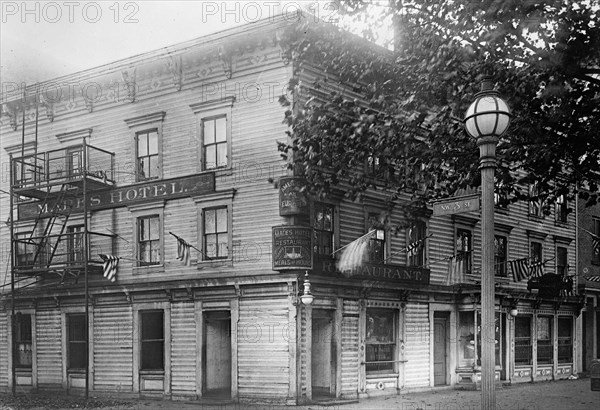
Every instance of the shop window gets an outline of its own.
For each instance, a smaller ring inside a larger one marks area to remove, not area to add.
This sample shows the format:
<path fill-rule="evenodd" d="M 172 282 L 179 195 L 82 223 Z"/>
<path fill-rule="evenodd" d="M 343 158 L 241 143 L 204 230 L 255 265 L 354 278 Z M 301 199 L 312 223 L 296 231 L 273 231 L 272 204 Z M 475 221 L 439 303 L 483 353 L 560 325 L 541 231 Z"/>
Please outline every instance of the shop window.
<path fill-rule="evenodd" d="M 503 340 L 502 342 L 501 335 L 501 319 L 500 312 L 495 312 L 494 335 L 494 340 L 495 362 L 497 366 L 502 366 L 501 355 L 500 356 Z M 481 314 L 482 313 L 478 312 L 477 317 L 477 349 L 478 365 L 481 365 L 481 350 L 482 346 L 481 337 L 481 331 L 482 325 Z"/>
<path fill-rule="evenodd" d="M 572 333 L 573 327 L 573 321 L 571 317 L 558 317 L 558 363 L 572 363 L 573 359 L 573 337 Z"/>
<path fill-rule="evenodd" d="M 136 133 L 136 164 L 137 180 L 142 181 L 152 179 L 156 179 L 160 177 L 160 170 L 159 141 L 158 130 L 154 129 Z"/>
<path fill-rule="evenodd" d="M 72 314 L 67 316 L 68 337 L 67 356 L 68 354 L 67 363 L 68 369 L 82 369 L 86 368 L 86 334 L 87 330 L 85 316 L 84 314 Z"/>
<path fill-rule="evenodd" d="M 367 309 L 366 320 L 366 370 L 367 374 L 387 373 L 394 373 L 396 368 L 395 364 L 396 356 L 396 320 L 397 314 L 395 310 L 389 309 Z"/>
<path fill-rule="evenodd" d="M 426 227 L 426 223 L 422 221 L 417 221 L 408 229 L 407 242 L 409 249 L 407 253 L 408 262 L 408 266 L 421 267 L 425 265 L 425 247 Z M 412 244 L 416 244 L 416 247 L 411 247 Z"/>
<path fill-rule="evenodd" d="M 218 117 L 208 118 L 202 118 L 203 156 L 203 169 L 208 170 L 220 168 L 226 168 L 228 165 L 228 158 L 227 117 L 224 115 Z"/>
<path fill-rule="evenodd" d="M 556 251 L 556 269 L 557 269 L 556 273 L 560 275 L 567 275 L 569 266 L 568 265 L 568 251 L 566 247 L 557 246 Z"/>
<path fill-rule="evenodd" d="M 526 316 L 520 315 L 515 318 L 515 365 L 532 365 L 532 343 L 531 320 L 531 316 Z"/>
<path fill-rule="evenodd" d="M 163 311 L 145 311 L 140 313 L 141 327 L 141 361 L 141 370 L 164 370 L 164 330 Z"/>
<path fill-rule="evenodd" d="M 161 235 L 160 224 L 160 215 L 150 215 L 138 218 L 138 247 L 139 253 L 138 257 L 140 266 L 148 266 L 160 264 L 161 258 L 161 243 L 160 239 Z"/>
<path fill-rule="evenodd" d="M 475 354 L 474 311 L 468 311 L 466 312 L 459 312 L 459 366 L 471 366 L 474 364 Z"/>
<path fill-rule="evenodd" d="M 565 195 L 561 195 L 556 198 L 555 207 L 555 213 L 556 221 L 558 222 L 565 223 L 567 222 L 568 212 L 568 203 Z"/>
<path fill-rule="evenodd" d="M 203 209 L 204 221 L 203 219 L 204 234 L 204 254 L 211 259 L 226 259 L 229 255 L 229 243 L 228 220 L 228 210 L 227 206 L 221 206 L 219 207 Z"/>
<path fill-rule="evenodd" d="M 472 233 L 470 230 L 459 228 L 457 228 L 456 233 L 456 256 L 461 258 L 463 262 L 462 266 L 463 270 L 463 274 L 471 273 L 472 267 Z"/>
<path fill-rule="evenodd" d="M 552 316 L 537 316 L 537 364 L 551 364 L 553 361 L 553 348 L 552 337 L 553 333 L 552 328 Z"/>
<path fill-rule="evenodd" d="M 592 257 L 591 262 L 595 265 L 600 265 L 600 218 L 594 217 L 592 219 L 592 233 L 596 236 L 592 238 L 592 252 L 591 250 Z"/>
<path fill-rule="evenodd" d="M 503 277 L 507 276 L 507 236 L 495 235 L 494 239 L 495 251 L 495 275 L 498 276 Z"/>
<path fill-rule="evenodd" d="M 32 368 L 32 330 L 31 315 L 18 313 L 16 316 L 16 324 L 15 328 L 16 334 L 16 366 L 20 368 Z"/>
<path fill-rule="evenodd" d="M 331 259 L 334 248 L 334 205 L 321 202 L 313 202 L 313 209 L 312 225 L 313 231 L 313 252 L 316 259 Z"/>

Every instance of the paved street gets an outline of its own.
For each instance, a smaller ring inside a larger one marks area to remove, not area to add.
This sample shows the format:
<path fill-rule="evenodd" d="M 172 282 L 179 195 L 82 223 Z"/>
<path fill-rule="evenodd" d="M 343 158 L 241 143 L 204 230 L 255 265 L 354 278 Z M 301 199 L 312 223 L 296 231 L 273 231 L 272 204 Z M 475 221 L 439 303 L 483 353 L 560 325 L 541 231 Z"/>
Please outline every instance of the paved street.
<path fill-rule="evenodd" d="M 383 409 L 406 410 L 476 410 L 480 408 L 480 391 L 461 391 L 449 389 L 433 391 L 364 399 L 354 402 L 341 404 L 337 403 L 328 405 L 320 404 L 292 407 L 257 404 L 204 404 L 196 402 L 179 402 L 157 400 L 121 401 L 108 402 L 103 406 L 101 400 L 86 406 L 74 401 L 60 407 L 56 404 L 47 402 L 42 405 L 32 396 L 16 402 L 10 401 L 10 397 L 0 396 L 0 410 L 63 408 L 93 408 L 107 410 L 162 410 L 169 409 L 192 410 L 271 410 L 279 409 L 318 410 L 376 410 Z M 600 391 L 590 391 L 590 378 L 587 379 L 532 383 L 501 387 L 497 391 L 497 410 L 588 410 L 600 408 Z"/>

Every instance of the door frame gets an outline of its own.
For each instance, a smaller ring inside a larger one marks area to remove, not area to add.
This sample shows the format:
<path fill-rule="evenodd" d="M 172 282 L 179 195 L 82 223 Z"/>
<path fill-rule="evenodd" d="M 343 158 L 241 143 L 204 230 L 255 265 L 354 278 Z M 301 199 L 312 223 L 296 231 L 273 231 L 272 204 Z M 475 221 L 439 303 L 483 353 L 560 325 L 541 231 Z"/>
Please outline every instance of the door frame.
<path fill-rule="evenodd" d="M 455 371 L 457 366 L 457 314 L 454 305 L 439 303 L 429 303 L 429 334 L 430 356 L 430 387 L 434 387 L 434 336 L 435 316 L 447 318 L 446 339 L 446 386 L 451 386 L 457 383 L 457 375 Z"/>

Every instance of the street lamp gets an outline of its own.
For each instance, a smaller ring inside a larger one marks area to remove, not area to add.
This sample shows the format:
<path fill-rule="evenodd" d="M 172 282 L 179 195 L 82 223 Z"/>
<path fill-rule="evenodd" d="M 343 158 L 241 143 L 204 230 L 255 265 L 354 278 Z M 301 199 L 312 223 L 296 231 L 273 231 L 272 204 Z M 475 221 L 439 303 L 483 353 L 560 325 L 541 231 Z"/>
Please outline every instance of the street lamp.
<path fill-rule="evenodd" d="M 481 298 L 481 316 L 482 320 L 481 333 L 481 384 L 482 410 L 495 410 L 495 337 L 494 240 L 494 178 L 496 163 L 496 147 L 499 137 L 507 130 L 510 120 L 510 111 L 506 103 L 493 88 L 491 81 L 487 80 L 482 81 L 481 90 L 476 96 L 475 100 L 467 110 L 464 121 L 466 130 L 471 137 L 475 138 L 480 151 L 480 160 L 482 195 L 481 199 L 482 253 Z"/>
<path fill-rule="evenodd" d="M 308 305 L 312 304 L 314 297 L 311 293 L 311 286 L 310 284 L 308 270 L 305 274 L 305 277 L 303 285 L 304 287 L 303 293 L 300 297 L 301 300 L 303 304 Z"/>

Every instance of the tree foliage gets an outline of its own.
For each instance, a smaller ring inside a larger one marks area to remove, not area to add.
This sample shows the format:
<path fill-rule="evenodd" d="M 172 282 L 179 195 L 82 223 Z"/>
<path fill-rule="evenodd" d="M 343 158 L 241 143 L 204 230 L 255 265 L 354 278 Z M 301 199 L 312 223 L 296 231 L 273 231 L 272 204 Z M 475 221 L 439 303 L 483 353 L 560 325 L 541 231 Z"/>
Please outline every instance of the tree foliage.
<path fill-rule="evenodd" d="M 527 186 L 536 182 L 548 205 L 559 195 L 567 194 L 570 199 L 578 193 L 590 204 L 596 203 L 600 168 L 600 49 L 599 5 L 597 1 L 463 0 L 390 0 L 388 4 L 363 0 L 340 1 L 340 10 L 363 25 L 362 33 L 372 40 L 377 27 L 386 19 L 393 22 L 395 33 L 394 51 L 374 45 L 331 25 L 310 23 L 290 28 L 284 38 L 288 52 L 294 56 L 296 75 L 289 85 L 295 97 L 282 103 L 290 105 L 285 118 L 290 126 L 288 141 L 278 144 L 283 156 L 293 159 L 293 166 L 308 179 L 310 188 L 315 193 L 324 194 L 342 185 L 350 197 L 356 197 L 370 187 L 385 188 L 396 195 L 411 194 L 417 205 L 422 207 L 429 200 L 455 194 L 459 189 L 480 186 L 476 143 L 465 132 L 461 121 L 484 76 L 491 78 L 500 94 L 508 103 L 514 115 L 509 130 L 498 144 L 497 190 L 504 191 L 513 201 L 528 198 Z M 366 164 L 374 173 L 363 172 Z"/>

